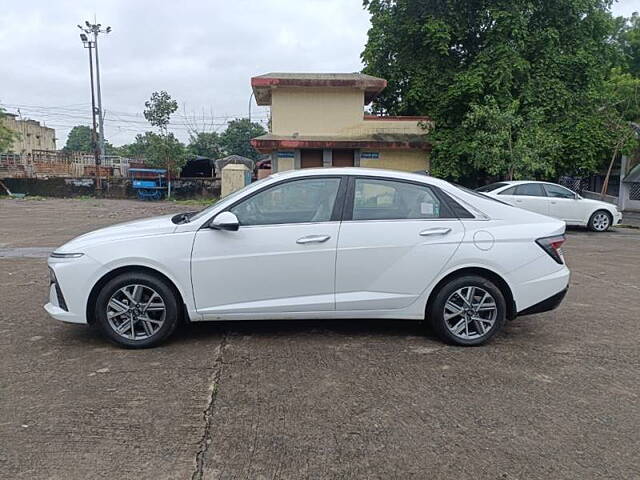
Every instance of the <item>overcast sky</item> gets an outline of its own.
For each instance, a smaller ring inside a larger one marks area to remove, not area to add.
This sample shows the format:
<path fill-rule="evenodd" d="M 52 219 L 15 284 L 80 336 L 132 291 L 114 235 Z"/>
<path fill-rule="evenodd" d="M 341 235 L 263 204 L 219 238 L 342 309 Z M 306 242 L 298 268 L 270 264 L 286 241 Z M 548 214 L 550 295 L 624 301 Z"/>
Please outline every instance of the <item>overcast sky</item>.
<path fill-rule="evenodd" d="M 360 54 L 366 41 L 369 17 L 360 0 L 187 0 L 172 1 L 148 0 L 29 0 L 0 0 L 2 7 L 0 18 L 0 103 L 7 111 L 38 120 L 56 129 L 59 149 L 64 145 L 70 126 L 90 123 L 90 97 L 88 75 L 88 52 L 83 49 L 76 24 L 95 18 L 105 26 L 110 25 L 114 31 L 99 38 L 103 105 L 105 111 L 107 140 L 116 145 L 130 142 L 136 134 L 149 129 L 141 113 L 150 94 L 156 90 L 166 89 L 181 106 L 173 121 L 173 131 L 186 141 L 188 124 L 221 130 L 229 119 L 247 116 L 251 76 L 273 71 L 314 72 L 353 72 L 362 69 Z M 628 16 L 640 7 L 640 0 L 620 0 L 614 7 L 614 14 Z M 266 121 L 269 109 L 252 105 L 253 120 Z"/>

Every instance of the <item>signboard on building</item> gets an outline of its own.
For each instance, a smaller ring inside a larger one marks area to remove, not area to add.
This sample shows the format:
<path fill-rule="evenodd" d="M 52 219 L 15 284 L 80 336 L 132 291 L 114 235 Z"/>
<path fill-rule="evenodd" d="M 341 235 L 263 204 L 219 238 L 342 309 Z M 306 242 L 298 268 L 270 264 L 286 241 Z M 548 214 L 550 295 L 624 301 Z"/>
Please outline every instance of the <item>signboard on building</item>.
<path fill-rule="evenodd" d="M 360 157 L 362 159 L 379 159 L 379 152 L 361 152 Z"/>
<path fill-rule="evenodd" d="M 277 157 L 280 158 L 294 158 L 295 156 L 295 152 L 291 151 L 278 151 L 277 153 Z"/>

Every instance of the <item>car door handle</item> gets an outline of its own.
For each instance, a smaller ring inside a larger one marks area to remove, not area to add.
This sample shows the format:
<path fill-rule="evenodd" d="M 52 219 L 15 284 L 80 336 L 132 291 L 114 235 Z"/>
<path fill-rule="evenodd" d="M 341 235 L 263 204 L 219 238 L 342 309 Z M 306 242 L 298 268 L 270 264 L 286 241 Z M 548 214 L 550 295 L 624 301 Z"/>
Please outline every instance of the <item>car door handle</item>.
<path fill-rule="evenodd" d="M 322 243 L 327 241 L 332 237 L 329 235 L 308 235 L 310 236 L 306 236 L 299 238 L 296 242 L 296 243 L 301 244 L 318 243 Z"/>
<path fill-rule="evenodd" d="M 516 202 L 518 203 L 522 203 L 523 201 L 524 200 L 517 199 Z"/>
<path fill-rule="evenodd" d="M 431 228 L 420 231 L 419 235 L 422 236 L 441 235 L 445 235 L 451 232 L 451 228 L 445 227 L 438 227 L 434 228 Z"/>

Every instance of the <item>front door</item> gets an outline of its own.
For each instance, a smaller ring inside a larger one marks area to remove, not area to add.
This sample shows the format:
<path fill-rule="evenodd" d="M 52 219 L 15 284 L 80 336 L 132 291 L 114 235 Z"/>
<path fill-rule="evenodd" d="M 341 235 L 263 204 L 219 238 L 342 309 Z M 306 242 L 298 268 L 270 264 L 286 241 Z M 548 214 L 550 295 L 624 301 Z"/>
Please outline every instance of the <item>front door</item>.
<path fill-rule="evenodd" d="M 319 149 L 302 149 L 300 152 L 300 168 L 319 168 L 323 167 L 323 150 Z"/>
<path fill-rule="evenodd" d="M 240 224 L 238 231 L 224 231 L 205 228 L 198 231 L 194 243 L 192 255 L 192 279 L 196 308 L 207 319 L 225 318 L 237 314 L 267 314 L 281 312 L 303 312 L 334 310 L 335 260 L 339 228 L 338 205 L 341 177 L 329 176 L 292 180 L 270 186 L 232 206 L 229 210 L 238 217 Z"/>
<path fill-rule="evenodd" d="M 562 186 L 551 184 L 543 184 L 549 199 L 549 215 L 562 220 L 568 223 L 573 224 L 584 222 L 584 218 L 587 214 L 584 204 L 578 200 L 574 192 Z"/>
<path fill-rule="evenodd" d="M 457 249 L 464 235 L 464 227 L 461 221 L 453 215 L 434 189 L 422 184 L 368 177 L 353 179 L 346 207 L 338 244 L 336 279 L 336 311 L 368 310 L 392 310 L 406 307 L 413 303 L 445 267 Z"/>

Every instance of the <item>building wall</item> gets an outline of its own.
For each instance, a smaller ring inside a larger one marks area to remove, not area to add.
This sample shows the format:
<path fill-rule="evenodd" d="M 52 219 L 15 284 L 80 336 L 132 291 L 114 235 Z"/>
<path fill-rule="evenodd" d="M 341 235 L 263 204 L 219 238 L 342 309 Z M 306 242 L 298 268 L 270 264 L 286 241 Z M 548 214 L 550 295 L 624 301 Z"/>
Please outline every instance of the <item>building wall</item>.
<path fill-rule="evenodd" d="M 274 88 L 272 92 L 272 103 L 271 107 L 272 121 L 272 134 L 277 135 L 292 135 L 296 132 L 301 135 L 337 135 L 346 129 L 360 127 L 363 122 L 363 114 L 364 92 L 358 89 L 326 88 Z"/>
<path fill-rule="evenodd" d="M 7 115 L 3 121 L 4 125 L 12 131 L 19 133 L 19 138 L 15 140 L 9 151 L 12 153 L 27 154 L 31 154 L 33 150 L 56 150 L 55 135 L 55 129 L 43 126 L 39 122 L 32 120 L 21 120 L 11 115 Z"/>
<path fill-rule="evenodd" d="M 375 152 L 368 150 L 361 150 L 360 166 L 372 168 L 392 169 L 413 172 L 417 171 L 430 170 L 430 163 L 428 151 L 420 150 L 376 150 L 380 158 L 375 159 L 363 158 L 367 152 Z"/>

